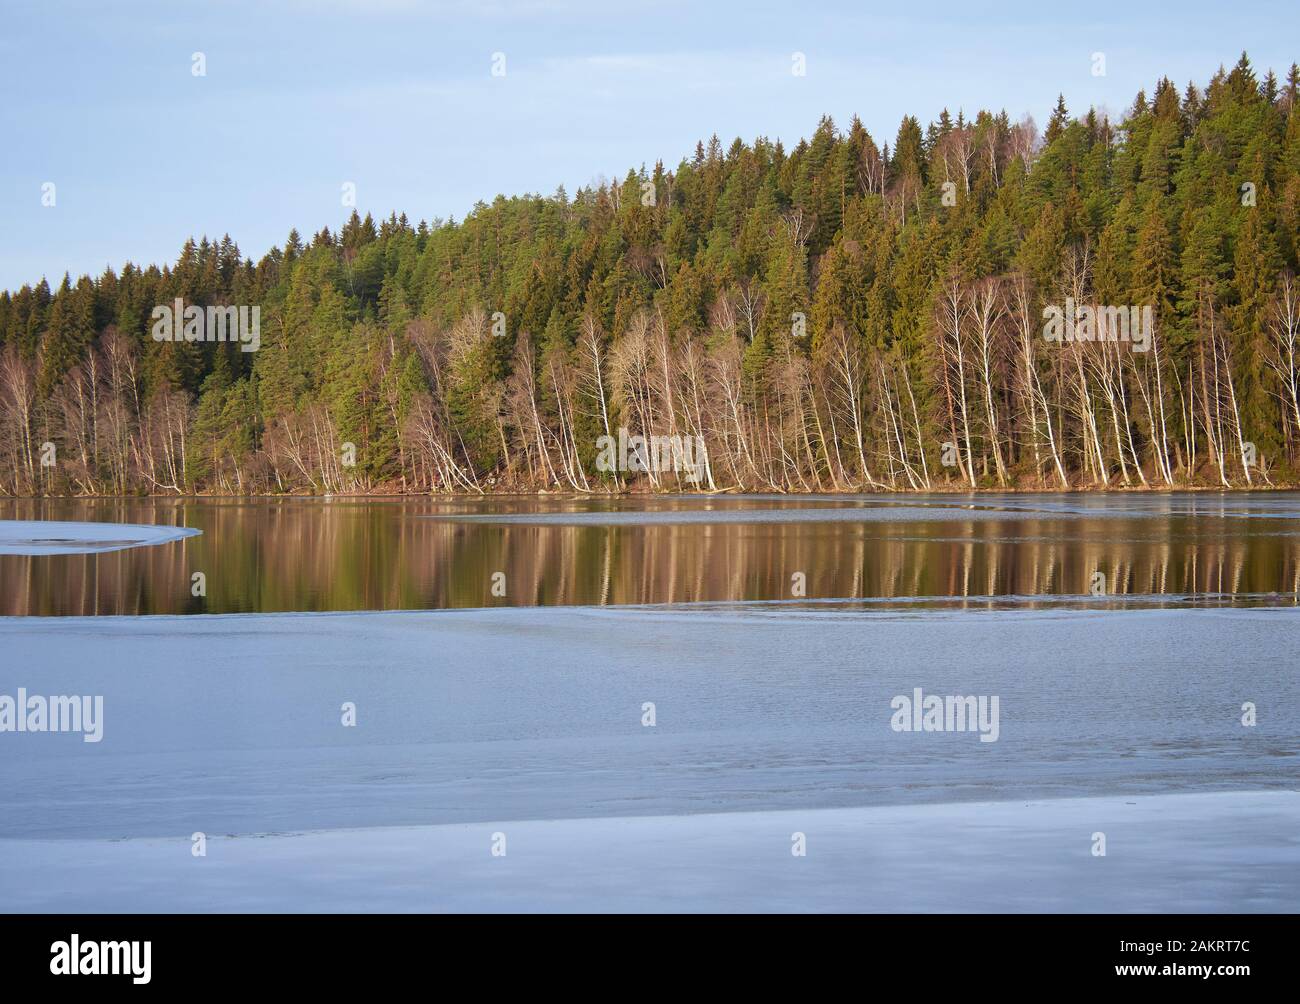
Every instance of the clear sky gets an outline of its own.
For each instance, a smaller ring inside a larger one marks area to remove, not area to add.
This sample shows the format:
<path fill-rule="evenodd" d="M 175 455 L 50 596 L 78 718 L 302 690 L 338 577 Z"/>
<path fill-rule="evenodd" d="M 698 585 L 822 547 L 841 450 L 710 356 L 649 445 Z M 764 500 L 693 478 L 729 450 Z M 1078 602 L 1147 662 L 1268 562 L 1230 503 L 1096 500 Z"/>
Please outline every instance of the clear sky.
<path fill-rule="evenodd" d="M 1120 115 L 1138 89 L 1167 73 L 1182 87 L 1248 51 L 1259 74 L 1300 60 L 1300 3 L 1294 0 L 1147 2 L 1030 3 L 859 3 L 553 0 L 4 0 L 0 31 L 0 288 L 135 263 L 173 262 L 187 236 L 230 234 L 254 261 L 296 227 L 306 235 L 346 219 L 340 186 L 354 182 L 358 210 L 381 216 L 404 211 L 411 219 L 456 216 L 497 195 L 568 190 L 662 159 L 671 167 L 715 131 L 723 142 L 762 135 L 794 145 L 827 113 L 844 127 L 856 112 L 879 142 L 892 141 L 902 114 L 916 114 L 924 125 L 943 109 L 1006 109 L 1014 120 L 1031 113 L 1042 127 L 1059 91 L 1074 113 L 1093 105 Z M 54 182 L 55 206 L 42 206 L 42 185 Z M 806 76 L 792 74 L 794 52 L 805 54 Z M 1093 75 L 1095 52 L 1105 53 L 1105 76 Z M 504 53 L 505 76 L 492 74 L 494 53 Z M 194 75 L 194 53 L 203 53 L 206 75 Z"/>

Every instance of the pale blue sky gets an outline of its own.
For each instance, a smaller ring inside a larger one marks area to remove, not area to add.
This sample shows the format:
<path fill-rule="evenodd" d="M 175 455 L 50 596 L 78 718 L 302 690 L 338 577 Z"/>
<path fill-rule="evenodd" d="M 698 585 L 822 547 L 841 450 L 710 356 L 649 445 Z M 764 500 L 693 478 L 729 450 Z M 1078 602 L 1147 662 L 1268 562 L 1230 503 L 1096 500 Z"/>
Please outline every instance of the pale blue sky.
<path fill-rule="evenodd" d="M 1163 74 L 1202 85 L 1215 68 L 1248 50 L 1258 71 L 1284 70 L 1300 56 L 1300 4 L 1285 2 L 1143 4 L 1100 0 L 1068 13 L 1058 3 L 1010 1 L 990 13 L 959 3 L 661 2 L 645 5 L 595 0 L 434 0 L 6 0 L 0 25 L 0 289 L 135 262 L 172 262 L 187 235 L 229 233 L 255 260 L 296 226 L 305 235 L 345 219 L 339 186 L 352 180 L 361 213 L 462 217 L 480 198 L 577 187 L 660 158 L 673 167 L 701 138 L 767 135 L 793 144 L 828 113 L 843 127 L 856 112 L 877 139 L 891 142 L 902 114 L 915 113 L 925 124 L 943 109 L 1005 108 L 1014 120 L 1029 112 L 1042 126 L 1059 90 L 1075 112 L 1094 104 L 1120 114 L 1137 91 Z M 490 75 L 494 51 L 506 54 L 506 77 Z M 56 183 L 56 206 L 40 205 L 44 182 Z M 1106 76 L 1093 76 L 1091 53 L 1106 53 Z M 191 55 L 205 53 L 207 76 L 192 76 Z M 806 55 L 807 76 L 790 73 L 795 50 Z"/>

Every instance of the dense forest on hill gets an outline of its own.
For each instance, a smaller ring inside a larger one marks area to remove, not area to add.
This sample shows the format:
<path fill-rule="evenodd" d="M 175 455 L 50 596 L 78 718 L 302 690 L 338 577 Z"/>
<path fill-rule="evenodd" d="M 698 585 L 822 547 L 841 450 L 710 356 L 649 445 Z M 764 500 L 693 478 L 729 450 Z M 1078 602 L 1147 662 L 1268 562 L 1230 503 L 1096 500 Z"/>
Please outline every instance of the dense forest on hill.
<path fill-rule="evenodd" d="M 799 144 L 708 140 L 671 171 L 661 164 L 566 195 L 498 197 L 458 222 L 359 217 L 304 241 L 297 232 L 254 264 L 231 239 L 187 241 L 175 265 L 138 267 L 0 293 L 0 491 L 11 494 L 673 490 L 692 487 L 681 473 L 598 470 L 601 435 L 701 437 L 708 456 L 698 488 L 776 491 L 1295 484 L 1300 478 L 1300 71 L 1258 77 L 1245 56 L 1201 87 L 1160 80 L 1115 123 L 1095 110 L 1073 117 L 1061 100 L 1044 128 L 989 111 L 903 120 L 892 142 L 878 143 L 856 119 L 843 131 L 827 117 Z M 1151 307 L 1150 343 L 1045 338 L 1046 308 L 1068 303 Z M 260 345 L 155 338 L 155 306 L 258 306 Z"/>

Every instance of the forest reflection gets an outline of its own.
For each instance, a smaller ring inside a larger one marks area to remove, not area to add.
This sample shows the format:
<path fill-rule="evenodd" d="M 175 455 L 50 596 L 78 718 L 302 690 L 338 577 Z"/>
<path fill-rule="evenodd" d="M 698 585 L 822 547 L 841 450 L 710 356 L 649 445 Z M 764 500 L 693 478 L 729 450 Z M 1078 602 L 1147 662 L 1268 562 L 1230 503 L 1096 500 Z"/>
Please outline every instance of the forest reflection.
<path fill-rule="evenodd" d="M 1294 602 L 1300 589 L 1300 523 L 1279 512 L 1273 503 L 1250 518 L 1192 514 L 1174 505 L 1164 512 L 1106 513 L 983 510 L 966 517 L 949 501 L 930 518 L 819 521 L 815 512 L 796 522 L 579 525 L 476 522 L 446 519 L 467 514 L 701 508 L 699 500 L 502 501 L 252 499 L 0 500 L 0 519 L 52 519 L 175 524 L 201 529 L 202 535 L 159 546 L 92 555 L 0 556 L 0 613 L 11 615 L 164 614 L 679 603 L 797 599 L 793 576 L 804 573 L 806 599 L 910 600 L 929 597 L 979 604 L 1011 596 L 1033 605 L 1077 596 L 1094 603 L 1099 571 L 1110 599 L 1140 596 L 1249 598 L 1259 594 L 1284 594 L 1281 602 Z M 813 506 L 807 499 L 725 500 L 708 502 L 718 510 Z M 206 595 L 193 596 L 195 572 L 204 573 Z M 846 499 L 821 500 L 820 509 L 858 504 Z M 504 585 L 504 597 L 493 594 L 494 581 Z"/>

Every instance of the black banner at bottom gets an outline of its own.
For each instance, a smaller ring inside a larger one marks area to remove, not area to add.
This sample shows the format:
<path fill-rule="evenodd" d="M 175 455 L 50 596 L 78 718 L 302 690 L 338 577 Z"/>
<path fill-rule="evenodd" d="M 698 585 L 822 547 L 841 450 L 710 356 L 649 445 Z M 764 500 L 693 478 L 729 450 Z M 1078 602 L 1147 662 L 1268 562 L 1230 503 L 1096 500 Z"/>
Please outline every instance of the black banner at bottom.
<path fill-rule="evenodd" d="M 517 980 L 531 983 L 609 979 L 612 986 L 636 984 L 670 967 L 681 976 L 690 970 L 762 981 L 775 974 L 793 976 L 813 965 L 821 977 L 851 967 L 855 982 L 905 973 L 909 985 L 987 988 L 990 976 L 1006 987 L 1053 979 L 1052 987 L 1151 978 L 1196 981 L 1227 990 L 1226 980 L 1286 980 L 1296 972 L 1294 916 L 1114 915 L 627 916 L 271 915 L 0 916 L 0 960 L 8 987 L 78 976 L 72 988 L 118 985 L 201 990 L 285 985 L 294 989 L 376 988 L 377 980 L 428 973 L 472 976 L 492 987 Z"/>

